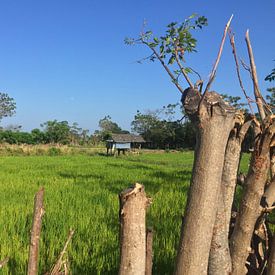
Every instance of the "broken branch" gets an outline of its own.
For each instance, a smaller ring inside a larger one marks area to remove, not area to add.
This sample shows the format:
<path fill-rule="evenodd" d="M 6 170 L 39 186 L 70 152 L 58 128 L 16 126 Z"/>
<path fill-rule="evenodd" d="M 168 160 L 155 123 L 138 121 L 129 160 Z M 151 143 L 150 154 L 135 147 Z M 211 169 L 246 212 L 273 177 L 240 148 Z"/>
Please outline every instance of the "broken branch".
<path fill-rule="evenodd" d="M 66 252 L 68 245 L 72 238 L 74 233 L 74 230 L 72 229 L 70 229 L 68 237 L 66 242 L 65 243 L 64 247 L 60 254 L 58 259 L 51 272 L 50 271 L 50 275 L 58 275 L 62 266 L 63 261 L 62 260 L 64 256 L 64 255 Z M 66 265 L 65 268 L 66 270 Z"/>
<path fill-rule="evenodd" d="M 254 90 L 254 94 L 256 102 L 260 116 L 262 121 L 265 119 L 266 115 L 264 108 L 265 102 L 261 94 L 259 87 L 256 69 L 255 60 L 254 62 L 254 57 L 250 41 L 249 34 L 249 30 L 247 30 L 245 37 L 245 39 L 247 46 L 249 56 L 250 64 L 250 68 L 253 84 Z"/>
<path fill-rule="evenodd" d="M 214 65 L 208 82 L 204 92 L 205 93 L 209 90 L 212 83 L 213 82 L 216 75 L 217 68 L 220 60 L 223 49 L 224 44 L 228 29 L 230 25 L 231 21 L 233 17 L 233 13 L 230 18 L 225 27 L 224 32 L 221 43 L 218 54 L 216 61 Z"/>

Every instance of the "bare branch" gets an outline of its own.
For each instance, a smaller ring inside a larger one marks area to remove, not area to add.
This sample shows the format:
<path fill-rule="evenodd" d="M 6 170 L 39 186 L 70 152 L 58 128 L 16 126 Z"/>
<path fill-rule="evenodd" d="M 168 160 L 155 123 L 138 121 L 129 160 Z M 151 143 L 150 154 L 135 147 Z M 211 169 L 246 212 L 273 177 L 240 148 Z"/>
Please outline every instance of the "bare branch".
<path fill-rule="evenodd" d="M 44 192 L 44 188 L 42 188 L 36 193 L 34 201 L 34 208 L 33 219 L 31 235 L 30 242 L 29 254 L 28 271 L 28 275 L 34 275 L 38 274 L 38 270 L 39 250 L 39 246 L 40 236 L 42 224 L 42 218 L 45 212 L 44 209 L 43 204 Z"/>
<path fill-rule="evenodd" d="M 250 74 L 250 75 L 252 79 L 251 71 L 250 67 L 247 65 L 243 59 L 240 59 L 242 65 L 244 69 L 248 71 Z"/>
<path fill-rule="evenodd" d="M 254 94 L 255 96 L 256 102 L 260 116 L 262 121 L 265 119 L 266 115 L 264 108 L 265 102 L 261 94 L 259 87 L 255 63 L 252 49 L 249 36 L 249 30 L 247 30 L 246 34 L 245 39 L 247 46 L 250 62 L 250 67 L 252 78 L 254 90 Z"/>
<path fill-rule="evenodd" d="M 231 21 L 233 17 L 233 13 L 230 18 L 225 27 L 223 36 L 219 50 L 217 58 L 212 70 L 209 81 L 208 82 L 204 93 L 207 93 L 205 92 L 209 91 L 211 85 L 214 80 L 216 73 L 217 69 L 221 56 L 224 44 L 228 29 L 230 25 Z"/>
<path fill-rule="evenodd" d="M 189 78 L 186 72 L 185 71 L 185 70 L 180 61 L 179 58 L 177 50 L 175 52 L 175 59 L 184 77 L 188 83 L 190 87 L 190 88 L 194 88 L 194 86 L 190 79 Z"/>
<path fill-rule="evenodd" d="M 253 109 L 251 103 L 252 102 L 250 98 L 247 94 L 243 85 L 241 78 L 239 66 L 237 55 L 236 49 L 235 45 L 234 36 L 230 30 L 229 31 L 230 43 L 232 47 L 232 50 L 236 66 L 237 74 L 240 86 L 246 98 L 249 105 L 250 110 L 252 114 L 254 114 Z"/>
<path fill-rule="evenodd" d="M 56 263 L 52 269 L 50 273 L 50 275 L 58 275 L 62 266 L 63 261 L 62 260 L 64 256 L 64 255 L 66 252 L 68 245 L 72 238 L 74 233 L 74 230 L 70 229 L 68 237 L 63 249 L 60 254 L 58 259 Z M 66 267 L 65 268 L 66 270 Z"/>
<path fill-rule="evenodd" d="M 173 74 L 165 63 L 163 59 L 160 56 L 156 50 L 147 43 L 149 42 L 147 42 L 143 40 L 142 39 L 142 43 L 149 47 L 153 52 L 164 68 L 169 75 L 172 80 L 172 81 L 181 93 L 183 94 L 184 92 L 183 88 L 179 85 L 177 79 Z"/>

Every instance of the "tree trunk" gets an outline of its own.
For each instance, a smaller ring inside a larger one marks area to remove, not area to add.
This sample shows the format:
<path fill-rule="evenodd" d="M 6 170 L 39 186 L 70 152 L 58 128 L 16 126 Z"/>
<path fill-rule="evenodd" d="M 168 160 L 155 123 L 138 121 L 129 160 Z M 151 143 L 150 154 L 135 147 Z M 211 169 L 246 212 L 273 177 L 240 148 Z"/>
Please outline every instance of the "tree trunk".
<path fill-rule="evenodd" d="M 274 275 L 275 273 L 275 234 L 273 234 L 272 246 L 270 255 L 268 260 L 268 264 L 267 275 Z"/>
<path fill-rule="evenodd" d="M 263 125 L 264 129 L 256 141 L 254 150 L 252 157 L 248 174 L 245 183 L 245 188 L 243 197 L 241 203 L 239 213 L 230 242 L 230 248 L 232 260 L 232 269 L 234 275 L 241 275 L 246 274 L 247 270 L 245 264 L 250 251 L 251 251 L 251 240 L 254 230 L 255 224 L 262 211 L 261 204 L 261 199 L 264 193 L 264 189 L 268 176 L 270 165 L 270 145 L 273 137 L 274 125 Z"/>
<path fill-rule="evenodd" d="M 44 189 L 42 188 L 36 193 L 34 201 L 34 208 L 33 219 L 31 235 L 30 242 L 29 254 L 28 269 L 28 275 L 37 275 L 38 273 L 39 248 L 40 235 L 42 224 L 42 217 L 44 214 L 43 201 L 44 193 Z"/>
<path fill-rule="evenodd" d="M 146 209 L 150 202 L 145 193 L 144 188 L 141 184 L 136 183 L 132 188 L 127 189 L 120 194 L 120 225 L 121 223 L 120 232 L 120 262 L 119 275 L 144 275 L 146 267 Z"/>
<path fill-rule="evenodd" d="M 226 149 L 223 169 L 221 187 L 219 198 L 219 204 L 216 215 L 215 225 L 213 230 L 213 234 L 209 259 L 208 273 L 211 275 L 221 275 L 230 274 L 232 267 L 228 241 L 230 225 L 232 204 L 233 204 L 237 178 L 237 174 L 239 166 L 241 151 L 241 144 L 251 124 L 251 120 L 246 121 L 243 125 L 243 117 L 237 120 L 235 127 L 231 132 L 228 141 Z"/>
<path fill-rule="evenodd" d="M 182 99 L 186 112 L 197 127 L 197 144 L 190 188 L 187 205 L 182 226 L 180 242 L 177 258 L 176 274 L 179 275 L 207 274 L 208 262 L 211 242 L 216 213 L 222 175 L 223 166 L 221 164 L 224 160 L 225 149 L 230 132 L 234 125 L 234 118 L 235 110 L 224 102 L 218 94 L 214 92 L 208 92 L 204 97 L 202 101 L 198 91 L 189 88 L 185 92 Z"/>

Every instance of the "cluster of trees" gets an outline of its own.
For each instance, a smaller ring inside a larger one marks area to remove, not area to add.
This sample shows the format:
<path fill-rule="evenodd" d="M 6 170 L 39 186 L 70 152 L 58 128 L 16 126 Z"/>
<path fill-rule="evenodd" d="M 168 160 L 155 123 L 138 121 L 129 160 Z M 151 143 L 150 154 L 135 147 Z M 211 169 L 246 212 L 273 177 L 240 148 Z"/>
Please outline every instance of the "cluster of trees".
<path fill-rule="evenodd" d="M 148 142 L 148 146 L 152 148 L 194 148 L 195 144 L 195 134 L 194 129 L 190 122 L 184 115 L 181 109 L 182 118 L 177 120 L 173 117 L 176 112 L 176 108 L 179 107 L 179 104 L 170 104 L 160 109 L 152 111 L 150 110 L 142 113 L 138 110 L 131 124 L 132 126 L 132 131 L 141 135 Z"/>
<path fill-rule="evenodd" d="M 80 128 L 77 123 L 69 124 L 68 121 L 60 121 L 54 120 L 52 121 L 48 121 L 42 124 L 41 123 L 42 130 L 38 129 L 39 128 L 34 129 L 30 132 L 26 132 L 20 131 L 21 127 L 15 126 L 16 127 L 11 126 L 6 129 L 1 129 L 0 134 L 0 142 L 5 142 L 11 144 L 46 144 L 50 143 L 69 144 L 78 144 L 83 145 L 94 141 L 88 134 L 88 130 Z"/>

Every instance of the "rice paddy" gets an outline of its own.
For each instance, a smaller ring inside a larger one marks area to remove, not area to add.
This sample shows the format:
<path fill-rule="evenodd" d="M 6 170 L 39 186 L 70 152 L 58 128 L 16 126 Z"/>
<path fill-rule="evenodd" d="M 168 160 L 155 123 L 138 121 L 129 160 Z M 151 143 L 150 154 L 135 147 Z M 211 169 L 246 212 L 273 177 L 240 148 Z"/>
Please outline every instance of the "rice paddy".
<path fill-rule="evenodd" d="M 144 184 L 146 193 L 153 198 L 153 203 L 148 211 L 148 226 L 154 228 L 154 274 L 172 274 L 173 270 L 182 216 L 186 202 L 193 161 L 193 152 L 180 152 L 176 153 L 164 153 L 144 154 L 131 156 L 115 157 L 80 155 L 50 156 L 8 156 L 0 158 L 1 169 L 0 176 L 1 199 L 0 204 L 0 260 L 9 255 L 11 261 L 1 270 L 1 274 L 26 274 L 27 266 L 29 235 L 31 227 L 34 195 L 42 185 L 45 189 L 45 208 L 46 212 L 43 219 L 40 247 L 40 253 L 39 274 L 44 274 L 51 269 L 62 249 L 70 228 L 75 229 L 75 233 L 67 253 L 72 274 L 117 274 L 119 262 L 119 222 L 118 213 L 119 207 L 118 194 L 130 185 L 136 182 Z M 241 168 L 246 170 L 247 160 Z"/>

